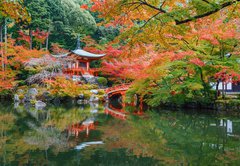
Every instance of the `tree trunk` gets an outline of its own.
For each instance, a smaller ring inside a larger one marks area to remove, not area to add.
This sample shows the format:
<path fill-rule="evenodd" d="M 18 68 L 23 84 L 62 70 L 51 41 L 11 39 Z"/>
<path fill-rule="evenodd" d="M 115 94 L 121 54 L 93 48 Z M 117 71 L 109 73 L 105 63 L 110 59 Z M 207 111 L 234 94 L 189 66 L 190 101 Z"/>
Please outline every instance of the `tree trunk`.
<path fill-rule="evenodd" d="M 204 88 L 204 97 L 209 97 L 210 96 L 209 93 L 207 86 L 204 80 L 204 76 L 201 68 L 199 67 L 200 74 L 200 78 L 203 86 Z"/>
<path fill-rule="evenodd" d="M 7 44 L 8 40 L 7 33 L 8 35 L 7 29 L 8 31 L 7 26 L 7 20 L 5 17 L 4 31 L 4 40 L 5 44 L 4 49 L 2 56 L 2 71 L 5 71 L 5 65 L 4 61 L 6 57 L 4 57 L 4 54 L 8 53 L 7 52 Z"/>
<path fill-rule="evenodd" d="M 225 85 L 223 81 L 222 84 L 222 98 L 225 99 Z"/>
<path fill-rule="evenodd" d="M 1 59 L 2 71 L 4 71 L 4 58 L 3 47 L 1 44 L 0 48 L 1 52 Z M 0 43 L 3 44 L 3 25 L 0 25 Z"/>
<path fill-rule="evenodd" d="M 46 41 L 46 50 L 48 50 L 49 40 L 50 28 L 48 30 L 48 35 Z"/>
<path fill-rule="evenodd" d="M 215 98 L 217 101 L 219 94 L 219 81 L 217 81 L 216 88 L 216 94 Z"/>
<path fill-rule="evenodd" d="M 29 49 L 32 50 L 32 36 L 33 38 L 32 34 L 32 30 L 30 29 L 29 29 L 29 34 L 30 38 Z"/>

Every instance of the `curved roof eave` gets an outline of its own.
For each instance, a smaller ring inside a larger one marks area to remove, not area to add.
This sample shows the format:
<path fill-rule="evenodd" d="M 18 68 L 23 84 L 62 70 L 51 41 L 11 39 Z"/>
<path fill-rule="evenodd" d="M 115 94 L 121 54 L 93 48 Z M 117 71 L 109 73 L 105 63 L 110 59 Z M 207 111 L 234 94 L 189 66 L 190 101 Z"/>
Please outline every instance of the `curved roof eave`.
<path fill-rule="evenodd" d="M 101 58 L 105 56 L 107 54 L 95 54 L 85 51 L 81 49 L 78 49 L 74 50 L 71 52 L 77 55 L 86 57 L 91 58 Z"/>
<path fill-rule="evenodd" d="M 55 55 L 51 54 L 51 55 L 56 58 L 60 58 L 68 56 L 70 53 L 67 53 L 63 54 Z"/>

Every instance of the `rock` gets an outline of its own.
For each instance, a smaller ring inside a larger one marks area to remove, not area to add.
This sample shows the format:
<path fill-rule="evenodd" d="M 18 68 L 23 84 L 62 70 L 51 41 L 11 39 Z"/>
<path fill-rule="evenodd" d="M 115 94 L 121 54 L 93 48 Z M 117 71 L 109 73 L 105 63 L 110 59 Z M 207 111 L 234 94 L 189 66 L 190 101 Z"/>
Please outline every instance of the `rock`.
<path fill-rule="evenodd" d="M 107 94 L 104 94 L 104 101 L 109 102 L 109 99 Z"/>
<path fill-rule="evenodd" d="M 42 96 L 44 99 L 44 101 L 48 101 L 52 100 L 52 96 L 51 96 L 50 92 L 46 91 L 47 92 L 43 92 Z"/>
<path fill-rule="evenodd" d="M 28 90 L 28 94 L 32 96 L 36 96 L 38 94 L 38 90 L 35 88 L 31 88 Z"/>
<path fill-rule="evenodd" d="M 24 90 L 20 89 L 18 89 L 17 92 L 19 94 L 23 94 L 24 92 Z"/>
<path fill-rule="evenodd" d="M 15 102 L 14 104 L 14 108 L 17 109 L 18 108 L 20 103 L 19 102 Z"/>
<path fill-rule="evenodd" d="M 28 103 L 32 100 L 31 99 L 30 95 L 26 94 L 25 93 L 23 100 L 24 103 Z"/>
<path fill-rule="evenodd" d="M 80 99 L 78 101 L 77 99 L 77 104 L 84 104 L 84 100 Z"/>
<path fill-rule="evenodd" d="M 90 92 L 97 95 L 99 93 L 98 90 L 91 90 Z"/>
<path fill-rule="evenodd" d="M 90 103 L 90 107 L 93 109 L 95 109 L 99 107 L 98 103 Z"/>
<path fill-rule="evenodd" d="M 98 113 L 98 110 L 96 109 L 89 111 L 93 114 Z"/>
<path fill-rule="evenodd" d="M 89 84 L 93 84 L 98 85 L 98 81 L 97 81 L 96 77 L 93 76 L 88 74 L 86 74 L 82 76 L 83 80 L 85 80 L 85 82 Z"/>
<path fill-rule="evenodd" d="M 88 100 L 84 100 L 81 99 L 77 100 L 77 104 L 84 105 L 84 104 L 88 104 Z"/>
<path fill-rule="evenodd" d="M 38 90 L 35 88 L 30 88 L 28 91 L 28 93 L 24 95 L 23 102 L 25 103 L 32 102 L 30 101 L 35 100 L 37 93 L 38 95 Z"/>
<path fill-rule="evenodd" d="M 61 104 L 61 100 L 58 98 L 54 98 L 53 103 L 55 104 L 53 105 L 59 106 Z"/>
<path fill-rule="evenodd" d="M 35 108 L 40 109 L 44 108 L 45 106 L 46 108 L 46 103 L 45 103 L 41 101 L 37 101 L 35 104 Z"/>
<path fill-rule="evenodd" d="M 99 98 L 93 95 L 92 95 L 89 100 L 91 102 L 99 102 Z"/>
<path fill-rule="evenodd" d="M 20 99 L 18 94 L 15 94 L 14 97 L 14 101 L 15 103 L 20 102 Z"/>
<path fill-rule="evenodd" d="M 84 98 L 84 94 L 80 94 L 79 97 L 79 99 L 83 100 Z"/>

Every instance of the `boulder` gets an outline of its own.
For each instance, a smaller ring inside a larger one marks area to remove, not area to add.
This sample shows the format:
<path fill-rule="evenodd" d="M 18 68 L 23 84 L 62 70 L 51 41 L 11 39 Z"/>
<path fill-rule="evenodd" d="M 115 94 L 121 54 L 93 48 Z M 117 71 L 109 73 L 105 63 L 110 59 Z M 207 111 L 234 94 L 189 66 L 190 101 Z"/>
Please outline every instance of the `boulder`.
<path fill-rule="evenodd" d="M 46 108 L 46 103 L 45 103 L 41 101 L 37 101 L 35 104 L 35 108 L 40 109 L 44 108 L 45 106 Z"/>
<path fill-rule="evenodd" d="M 80 99 L 78 101 L 77 99 L 77 104 L 84 104 L 84 100 Z"/>
<path fill-rule="evenodd" d="M 89 91 L 93 94 L 97 94 L 96 95 L 100 92 L 97 90 L 93 90 Z"/>
<path fill-rule="evenodd" d="M 108 102 L 109 100 L 108 95 L 106 94 L 104 94 L 104 101 Z"/>
<path fill-rule="evenodd" d="M 42 96 L 44 100 L 45 101 L 49 101 L 53 99 L 50 93 L 51 92 L 46 91 L 44 92 L 43 92 Z"/>
<path fill-rule="evenodd" d="M 18 89 L 17 92 L 19 94 L 23 94 L 24 92 L 24 90 L 20 89 Z"/>
<path fill-rule="evenodd" d="M 53 103 L 54 105 L 59 106 L 61 104 L 61 100 L 58 98 L 54 98 Z"/>
<path fill-rule="evenodd" d="M 96 109 L 89 111 L 93 114 L 98 113 L 98 110 Z"/>
<path fill-rule="evenodd" d="M 24 103 L 29 103 L 32 99 L 30 95 L 26 94 L 25 93 L 23 100 Z"/>
<path fill-rule="evenodd" d="M 93 95 L 92 95 L 89 100 L 89 102 L 99 102 L 99 98 Z"/>
<path fill-rule="evenodd" d="M 84 100 L 84 94 L 80 94 L 79 97 L 80 100 Z"/>
<path fill-rule="evenodd" d="M 14 97 L 14 101 L 15 103 L 20 102 L 20 99 L 18 94 L 15 94 Z"/>
<path fill-rule="evenodd" d="M 18 108 L 20 103 L 19 102 L 15 102 L 14 104 L 14 108 L 17 109 Z"/>
<path fill-rule="evenodd" d="M 88 100 L 84 100 L 81 99 L 77 100 L 77 104 L 84 105 L 84 104 L 88 104 Z"/>
<path fill-rule="evenodd" d="M 31 88 L 28 90 L 28 94 L 32 96 L 36 96 L 38 94 L 38 90 L 35 88 Z"/>

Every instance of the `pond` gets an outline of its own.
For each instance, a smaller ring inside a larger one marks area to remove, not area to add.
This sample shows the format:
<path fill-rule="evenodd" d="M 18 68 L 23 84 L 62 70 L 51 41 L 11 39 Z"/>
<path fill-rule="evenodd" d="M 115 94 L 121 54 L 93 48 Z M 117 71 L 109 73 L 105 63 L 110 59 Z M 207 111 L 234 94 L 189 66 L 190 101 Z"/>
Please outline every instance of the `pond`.
<path fill-rule="evenodd" d="M 114 105 L 104 106 L 100 104 L 80 105 L 70 103 L 66 105 L 54 106 L 50 106 L 43 110 L 37 110 L 31 107 L 18 106 L 3 102 L 0 106 L 0 165 L 8 166 L 23 165 L 58 165 L 65 166 L 88 165 L 176 165 L 217 165 L 222 164 L 240 165 L 240 117 L 222 117 L 211 114 L 200 114 L 195 111 L 148 110 L 143 112 L 139 111 L 133 112 L 138 109 L 128 108 L 125 110 L 118 106 Z"/>

